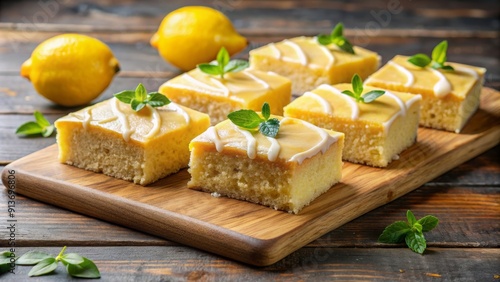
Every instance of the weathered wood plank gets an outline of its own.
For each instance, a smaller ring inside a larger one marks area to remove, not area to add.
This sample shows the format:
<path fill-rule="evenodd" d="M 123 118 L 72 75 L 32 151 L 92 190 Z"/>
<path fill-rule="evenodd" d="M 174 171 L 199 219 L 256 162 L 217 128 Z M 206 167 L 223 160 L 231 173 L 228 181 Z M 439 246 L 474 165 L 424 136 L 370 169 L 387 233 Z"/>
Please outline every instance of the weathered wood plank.
<path fill-rule="evenodd" d="M 102 281 L 282 281 L 315 281 L 330 280 L 383 281 L 433 281 L 437 279 L 444 281 L 493 281 L 500 263 L 500 249 L 429 248 L 423 257 L 403 248 L 380 249 L 364 248 L 347 249 L 343 248 L 304 248 L 275 264 L 264 268 L 252 267 L 189 248 L 177 246 L 163 247 L 77 247 L 69 246 L 67 251 L 78 253 L 93 260 L 99 269 Z M 3 281 L 19 281 L 27 279 L 30 266 L 19 266 L 15 269 L 16 274 L 5 274 L 0 276 Z M 31 278 L 30 281 L 67 281 L 69 277 L 64 268 L 60 266 L 53 275 Z M 52 247 L 50 248 L 35 248 L 56 255 L 61 248 Z M 15 255 L 21 255 L 32 248 L 18 248 Z"/>
<path fill-rule="evenodd" d="M 495 31 L 497 28 L 492 20 L 498 16 L 498 5 L 493 1 L 477 1 L 471 2 L 453 1 L 444 6 L 431 0 L 414 2 L 408 1 L 351 1 L 347 2 L 321 1 L 309 1 L 305 4 L 299 0 L 291 1 L 244 1 L 240 0 L 190 1 L 145 1 L 140 3 L 118 3 L 111 1 L 101 1 L 94 0 L 81 3 L 70 1 L 55 1 L 51 4 L 23 2 L 10 2 L 3 4 L 1 18 L 3 22 L 23 23 L 25 28 L 40 28 L 40 24 L 57 24 L 73 30 L 75 24 L 88 29 L 117 30 L 121 31 L 138 30 L 155 31 L 161 20 L 168 12 L 186 5 L 207 5 L 223 11 L 243 33 L 259 32 L 272 30 L 290 34 L 301 34 L 315 32 L 318 28 L 325 32 L 338 21 L 343 21 L 348 27 L 363 30 L 367 29 L 376 30 L 382 28 L 398 28 L 413 29 L 417 26 L 428 28 L 448 30 L 486 30 Z"/>
<path fill-rule="evenodd" d="M 428 214 L 436 215 L 440 220 L 440 226 L 426 235 L 429 247 L 488 247 L 499 248 L 498 231 L 500 227 L 500 187 L 481 187 L 435 186 L 426 185 L 396 200 L 370 212 L 330 232 L 309 244 L 314 247 L 339 247 L 343 248 L 362 247 L 398 247 L 402 245 L 385 245 L 377 242 L 378 237 L 386 226 L 395 221 L 404 220 L 406 210 L 411 209 L 418 218 Z M 53 246 L 64 245 L 95 246 L 128 245 L 170 245 L 174 243 L 115 225 L 81 215 L 27 198 L 21 195 L 16 195 L 16 218 L 21 231 L 17 234 L 17 238 L 25 246 Z M 0 185 L 0 210 L 7 210 L 7 194 L 5 188 Z M 7 242 L 0 240 L 0 246 L 6 246 Z"/>

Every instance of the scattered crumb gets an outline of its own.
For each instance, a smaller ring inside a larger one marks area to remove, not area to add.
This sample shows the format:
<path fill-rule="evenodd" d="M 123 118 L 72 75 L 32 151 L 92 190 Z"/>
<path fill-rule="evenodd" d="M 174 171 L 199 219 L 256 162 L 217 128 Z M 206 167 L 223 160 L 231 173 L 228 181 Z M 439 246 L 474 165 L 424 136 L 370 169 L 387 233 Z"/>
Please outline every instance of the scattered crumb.
<path fill-rule="evenodd" d="M 405 270 L 401 269 L 399 269 L 400 274 L 401 273 L 405 273 Z"/>
<path fill-rule="evenodd" d="M 496 274 L 492 277 L 495 279 L 500 279 L 500 274 Z"/>
<path fill-rule="evenodd" d="M 25 99 L 25 101 L 30 101 L 31 100 L 31 96 L 26 96 Z"/>
<path fill-rule="evenodd" d="M 398 155 L 394 155 L 396 156 L 393 156 L 392 160 L 399 160 L 400 156 Z"/>
<path fill-rule="evenodd" d="M 220 194 L 216 192 L 212 192 L 211 195 L 213 197 L 217 197 L 215 198 L 221 197 L 221 194 Z"/>
<path fill-rule="evenodd" d="M 13 97 L 17 96 L 17 93 L 14 91 L 8 88 L 0 88 L 0 92 L 7 94 L 9 96 Z"/>
<path fill-rule="evenodd" d="M 439 277 L 437 278 L 443 277 L 439 274 L 435 273 L 425 273 L 426 276 L 431 277 Z"/>

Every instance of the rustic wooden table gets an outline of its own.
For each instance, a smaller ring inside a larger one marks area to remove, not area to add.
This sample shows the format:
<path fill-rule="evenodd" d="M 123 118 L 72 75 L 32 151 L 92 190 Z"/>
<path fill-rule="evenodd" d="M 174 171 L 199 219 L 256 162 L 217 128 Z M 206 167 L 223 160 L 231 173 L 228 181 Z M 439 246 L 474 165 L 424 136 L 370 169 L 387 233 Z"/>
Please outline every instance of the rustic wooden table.
<path fill-rule="evenodd" d="M 92 259 L 99 266 L 103 281 L 166 281 L 303 280 L 312 281 L 329 280 L 490 281 L 500 279 L 500 186 L 499 145 L 406 195 L 366 214 L 325 235 L 273 265 L 260 268 L 250 266 L 165 240 L 78 214 L 17 195 L 15 240 L 17 256 L 32 249 L 57 253 L 62 246 Z M 312 35 L 328 32 L 335 23 L 342 21 L 347 28 L 346 34 L 356 43 L 380 53 L 384 63 L 394 55 L 427 52 L 442 39 L 449 40 L 448 60 L 486 67 L 488 71 L 485 85 L 498 90 L 500 86 L 499 57 L 499 5 L 498 1 L 415 1 L 396 0 L 378 1 L 253 1 L 231 0 L 196 1 L 105 1 L 48 0 L 44 1 L 1 1 L 0 10 L 0 169 L 11 162 L 54 143 L 56 138 L 20 138 L 13 133 L 19 125 L 31 119 L 35 110 L 41 111 L 52 121 L 74 109 L 57 107 L 38 96 L 30 83 L 19 75 L 20 65 L 40 42 L 59 33 L 75 32 L 94 36 L 108 43 L 121 63 L 122 70 L 99 100 L 107 99 L 117 91 L 134 88 L 141 81 L 149 89 L 156 89 L 163 82 L 180 72 L 162 60 L 148 42 L 165 14 L 183 5 L 201 4 L 217 8 L 230 17 L 236 27 L 252 44 L 238 56 L 246 58 L 249 50 L 267 43 L 301 35 Z M 428 249 L 423 256 L 412 252 L 403 245 L 389 245 L 377 243 L 378 236 L 387 225 L 403 218 L 408 208 L 420 217 L 431 213 L 441 219 L 438 228 L 426 234 Z M 7 228 L 7 190 L 0 189 L 0 251 L 8 249 L 10 234 Z M 17 267 L 14 274 L 2 274 L 0 278 L 6 281 L 25 281 L 30 267 Z M 66 280 L 71 278 L 60 268 L 55 275 L 29 279 L 36 281 Z"/>

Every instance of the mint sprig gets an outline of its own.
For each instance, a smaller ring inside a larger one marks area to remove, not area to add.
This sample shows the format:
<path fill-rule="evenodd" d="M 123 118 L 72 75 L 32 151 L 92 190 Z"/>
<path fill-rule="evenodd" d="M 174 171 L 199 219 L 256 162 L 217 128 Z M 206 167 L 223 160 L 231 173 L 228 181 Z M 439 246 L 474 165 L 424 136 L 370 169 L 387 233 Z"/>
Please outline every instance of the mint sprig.
<path fill-rule="evenodd" d="M 197 67 L 203 72 L 212 75 L 220 75 L 221 79 L 223 79 L 225 74 L 231 72 L 237 72 L 241 71 L 249 66 L 248 61 L 236 59 L 234 60 L 230 60 L 230 56 L 228 52 L 225 47 L 221 47 L 219 51 L 215 62 L 198 64 Z"/>
<path fill-rule="evenodd" d="M 21 265 L 35 265 L 28 274 L 30 276 L 40 276 L 48 274 L 55 270 L 60 262 L 64 265 L 71 276 L 81 278 L 100 278 L 100 273 L 96 265 L 90 260 L 75 253 L 71 253 L 65 254 L 66 247 L 65 245 L 56 257 L 46 253 L 37 251 L 29 251 L 17 259 L 16 264 Z"/>
<path fill-rule="evenodd" d="M 50 137 L 56 128 L 38 111 L 34 112 L 35 121 L 30 121 L 25 123 L 18 127 L 15 133 L 19 135 L 24 135 L 29 136 L 36 135 L 40 135 L 44 137 Z"/>
<path fill-rule="evenodd" d="M 322 45 L 329 45 L 333 43 L 334 44 L 338 46 L 342 50 L 351 54 L 355 54 L 353 47 L 353 46 L 343 35 L 343 25 L 342 23 L 338 23 L 329 35 L 321 34 L 317 36 L 317 41 Z"/>
<path fill-rule="evenodd" d="M 8 272 L 11 270 L 11 260 L 10 262 L 11 257 L 15 257 L 12 252 L 8 251 L 2 251 L 4 252 L 0 252 L 0 274 Z"/>
<path fill-rule="evenodd" d="M 363 83 L 361 79 L 358 74 L 355 74 L 352 78 L 351 84 L 352 84 L 353 91 L 347 90 L 342 91 L 342 93 L 347 95 L 353 98 L 358 102 L 368 103 L 372 102 L 381 96 L 385 94 L 385 91 L 381 90 L 373 90 L 368 92 L 363 95 L 362 96 L 363 88 Z"/>
<path fill-rule="evenodd" d="M 127 104 L 130 104 L 132 109 L 135 111 L 139 111 L 147 105 L 154 107 L 160 107 L 168 104 L 171 102 L 166 96 L 162 94 L 157 92 L 153 92 L 147 93 L 146 89 L 142 83 L 140 83 L 135 90 L 126 90 L 113 95 L 120 101 Z"/>
<path fill-rule="evenodd" d="M 447 52 L 448 44 L 446 40 L 444 40 L 434 47 L 431 55 L 432 59 L 425 54 L 420 53 L 415 55 L 408 58 L 408 62 L 412 63 L 412 64 L 423 68 L 430 65 L 434 69 L 440 69 L 453 71 L 455 69 L 449 65 L 445 65 L 447 58 Z"/>
<path fill-rule="evenodd" d="M 434 229 L 438 224 L 439 220 L 435 216 L 429 215 L 417 220 L 412 212 L 408 209 L 407 214 L 407 222 L 402 221 L 398 221 L 391 224 L 384 229 L 383 233 L 379 236 L 378 241 L 384 243 L 400 243 L 405 241 L 408 247 L 413 251 L 420 254 L 423 254 L 426 248 L 426 241 L 423 233 Z"/>
<path fill-rule="evenodd" d="M 265 102 L 262 107 L 262 112 L 261 110 L 262 118 L 255 111 L 246 109 L 236 111 L 229 114 L 228 117 L 232 123 L 238 126 L 248 130 L 254 130 L 257 128 L 264 135 L 270 137 L 275 138 L 279 131 L 280 123 L 277 118 L 270 118 L 271 115 L 269 103 Z"/>

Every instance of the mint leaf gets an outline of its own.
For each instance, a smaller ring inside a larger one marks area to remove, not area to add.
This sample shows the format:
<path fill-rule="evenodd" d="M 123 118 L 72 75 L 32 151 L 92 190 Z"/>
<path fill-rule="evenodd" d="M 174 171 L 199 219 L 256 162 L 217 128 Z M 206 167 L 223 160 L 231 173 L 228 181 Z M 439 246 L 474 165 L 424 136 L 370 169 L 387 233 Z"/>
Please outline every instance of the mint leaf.
<path fill-rule="evenodd" d="M 80 264 L 84 262 L 84 258 L 78 254 L 74 253 L 69 253 L 67 254 L 63 254 L 65 255 L 61 256 L 61 261 L 65 264 Z"/>
<path fill-rule="evenodd" d="M 152 92 L 148 93 L 145 87 L 140 82 L 135 91 L 133 90 L 126 90 L 113 95 L 120 101 L 127 104 L 130 104 L 132 109 L 135 111 L 139 111 L 145 107 L 146 105 L 150 105 L 152 107 L 160 107 L 169 104 L 171 101 L 164 95 L 160 93 L 156 92 Z"/>
<path fill-rule="evenodd" d="M 51 125 L 49 121 L 38 111 L 35 111 L 34 114 L 36 121 L 36 123 L 40 125 L 43 129 L 43 127 L 47 127 Z"/>
<path fill-rule="evenodd" d="M 422 227 L 422 232 L 427 232 L 433 229 L 438 225 L 439 221 L 437 217 L 431 215 L 427 215 L 417 221 Z"/>
<path fill-rule="evenodd" d="M 197 66 L 202 72 L 213 75 L 222 75 L 222 73 L 218 65 L 211 64 L 209 63 L 201 63 L 203 64 L 198 64 Z"/>
<path fill-rule="evenodd" d="M 359 76 L 358 74 L 354 74 L 353 78 L 352 76 L 351 84 L 354 92 L 347 90 L 342 91 L 342 93 L 353 98 L 358 102 L 368 103 L 372 102 L 384 94 L 385 94 L 385 91 L 381 90 L 373 90 L 366 93 L 362 96 L 363 88 L 363 84 L 362 80 Z"/>
<path fill-rule="evenodd" d="M 44 259 L 38 263 L 32 268 L 28 274 L 30 276 L 39 276 L 47 274 L 55 270 L 56 269 L 58 264 L 55 258 L 51 257 Z"/>
<path fill-rule="evenodd" d="M 426 241 L 422 233 L 411 231 L 406 236 L 405 241 L 408 247 L 415 252 L 421 254 L 425 251 L 426 247 Z"/>
<path fill-rule="evenodd" d="M 114 98 L 115 97 L 120 101 L 127 104 L 130 104 L 131 102 L 135 97 L 135 91 L 133 90 L 127 90 L 114 94 Z"/>
<path fill-rule="evenodd" d="M 96 265 L 90 260 L 82 256 L 83 262 L 79 264 L 68 264 L 66 267 L 69 274 L 74 277 L 85 278 L 100 278 L 100 273 Z"/>
<path fill-rule="evenodd" d="M 240 110 L 233 112 L 228 115 L 229 120 L 234 124 L 245 129 L 249 130 L 253 130 L 258 127 L 258 130 L 264 135 L 270 137 L 275 138 L 278 133 L 280 125 L 279 120 L 275 118 L 269 119 L 271 115 L 269 103 L 265 102 L 262 107 L 262 115 L 264 119 L 259 116 L 255 111 L 246 109 Z"/>
<path fill-rule="evenodd" d="M 446 62 L 447 58 L 446 51 L 447 53 L 448 44 L 446 40 L 445 40 L 441 42 L 433 49 L 432 54 L 432 60 L 442 65 Z"/>
<path fill-rule="evenodd" d="M 412 63 L 412 64 L 423 68 L 424 67 L 425 67 L 431 63 L 431 60 L 427 55 L 423 54 L 417 54 L 413 56 L 411 56 L 408 60 L 408 62 Z"/>
<path fill-rule="evenodd" d="M 147 91 L 143 84 L 141 83 L 140 82 L 135 91 L 135 97 L 134 97 L 138 102 L 142 102 L 146 100 L 147 96 Z"/>
<path fill-rule="evenodd" d="M 244 69 L 249 67 L 249 62 L 244 60 L 232 60 L 228 62 L 228 64 L 223 68 L 224 73 L 234 72 L 238 72 L 243 70 Z"/>
<path fill-rule="evenodd" d="M 17 129 L 15 133 L 17 134 L 26 135 L 30 135 L 41 134 L 43 130 L 43 128 L 37 123 L 33 121 L 31 121 L 23 124 L 19 127 Z"/>
<path fill-rule="evenodd" d="M 338 23 L 334 28 L 330 34 L 328 35 L 321 34 L 316 37 L 319 44 L 324 45 L 328 45 L 332 43 L 336 45 L 342 50 L 348 53 L 355 54 L 355 52 L 353 48 L 353 46 L 343 35 L 343 25 L 342 23 Z"/>
<path fill-rule="evenodd" d="M 231 122 L 240 127 L 247 129 L 253 129 L 259 126 L 260 123 L 264 121 L 255 111 L 251 110 L 242 109 L 231 113 L 227 116 L 231 121 Z"/>
<path fill-rule="evenodd" d="M 153 107 L 160 107 L 169 104 L 171 101 L 164 95 L 160 93 L 156 92 L 153 92 L 148 94 L 147 104 L 148 104 Z"/>
<path fill-rule="evenodd" d="M 11 261 L 10 263 L 11 256 L 14 257 L 16 256 L 9 251 L 4 251 L 0 253 L 0 274 L 10 271 L 11 267 Z"/>
<path fill-rule="evenodd" d="M 360 96 L 363 91 L 363 83 L 361 79 L 358 74 L 355 74 L 352 78 L 351 82 L 353 90 L 356 95 L 356 96 Z"/>
<path fill-rule="evenodd" d="M 43 114 L 38 111 L 34 111 L 34 116 L 36 121 L 30 121 L 23 124 L 17 128 L 15 133 L 19 135 L 37 135 L 41 134 L 44 137 L 50 137 L 56 128 L 43 116 Z"/>
<path fill-rule="evenodd" d="M 270 107 L 268 103 L 264 103 L 262 107 L 262 111 L 261 111 L 263 116 L 265 120 L 268 120 L 271 114 L 270 111 Z"/>
<path fill-rule="evenodd" d="M 146 106 L 146 104 L 136 99 L 133 99 L 131 102 L 131 108 L 135 111 L 139 111 Z"/>
<path fill-rule="evenodd" d="M 259 127 L 259 131 L 264 135 L 270 137 L 275 138 L 278 133 L 280 125 L 279 119 L 273 118 L 260 123 Z"/>
<path fill-rule="evenodd" d="M 230 56 L 228 52 L 225 47 L 221 47 L 217 55 L 216 62 L 198 64 L 197 67 L 201 71 L 208 74 L 213 75 L 220 75 L 221 79 L 223 79 L 225 73 L 233 72 L 237 72 L 241 71 L 249 66 L 249 62 L 242 60 L 230 60 Z"/>
<path fill-rule="evenodd" d="M 437 69 L 442 69 L 450 71 L 455 70 L 450 66 L 444 64 L 447 60 L 447 52 L 448 44 L 446 40 L 444 40 L 434 47 L 430 58 L 426 55 L 421 53 L 410 57 L 408 60 L 412 64 L 423 68 L 431 65 L 432 68 Z"/>
<path fill-rule="evenodd" d="M 19 265 L 34 265 L 45 259 L 53 257 L 51 255 L 44 252 L 36 251 L 29 251 L 21 256 L 16 260 L 16 264 Z"/>
<path fill-rule="evenodd" d="M 413 226 L 417 221 L 413 213 L 409 210 L 408 210 L 406 215 L 408 222 L 410 226 Z"/>
<path fill-rule="evenodd" d="M 343 35 L 343 23 L 338 23 L 334 28 L 331 33 L 331 38 L 339 37 Z"/>
<path fill-rule="evenodd" d="M 399 243 L 403 241 L 407 233 L 411 231 L 410 227 L 406 222 L 402 221 L 398 221 L 391 224 L 384 229 L 383 233 L 379 236 L 378 241 L 384 243 Z"/>
<path fill-rule="evenodd" d="M 362 97 L 364 103 L 368 103 L 372 102 L 378 98 L 379 97 L 385 94 L 385 91 L 379 90 L 372 90 L 372 91 L 365 93 Z"/>
<path fill-rule="evenodd" d="M 438 223 L 438 219 L 432 215 L 428 215 L 417 221 L 415 217 L 409 209 L 407 212 L 407 218 L 408 222 L 398 221 L 385 228 L 383 232 L 379 237 L 379 241 L 385 243 L 399 243 L 404 239 L 408 247 L 414 251 L 421 254 L 425 251 L 426 245 L 426 241 L 423 233 L 431 230 L 436 227 Z"/>
<path fill-rule="evenodd" d="M 328 45 L 332 43 L 332 37 L 329 35 L 327 35 L 321 34 L 317 36 L 317 41 L 322 45 Z"/>

